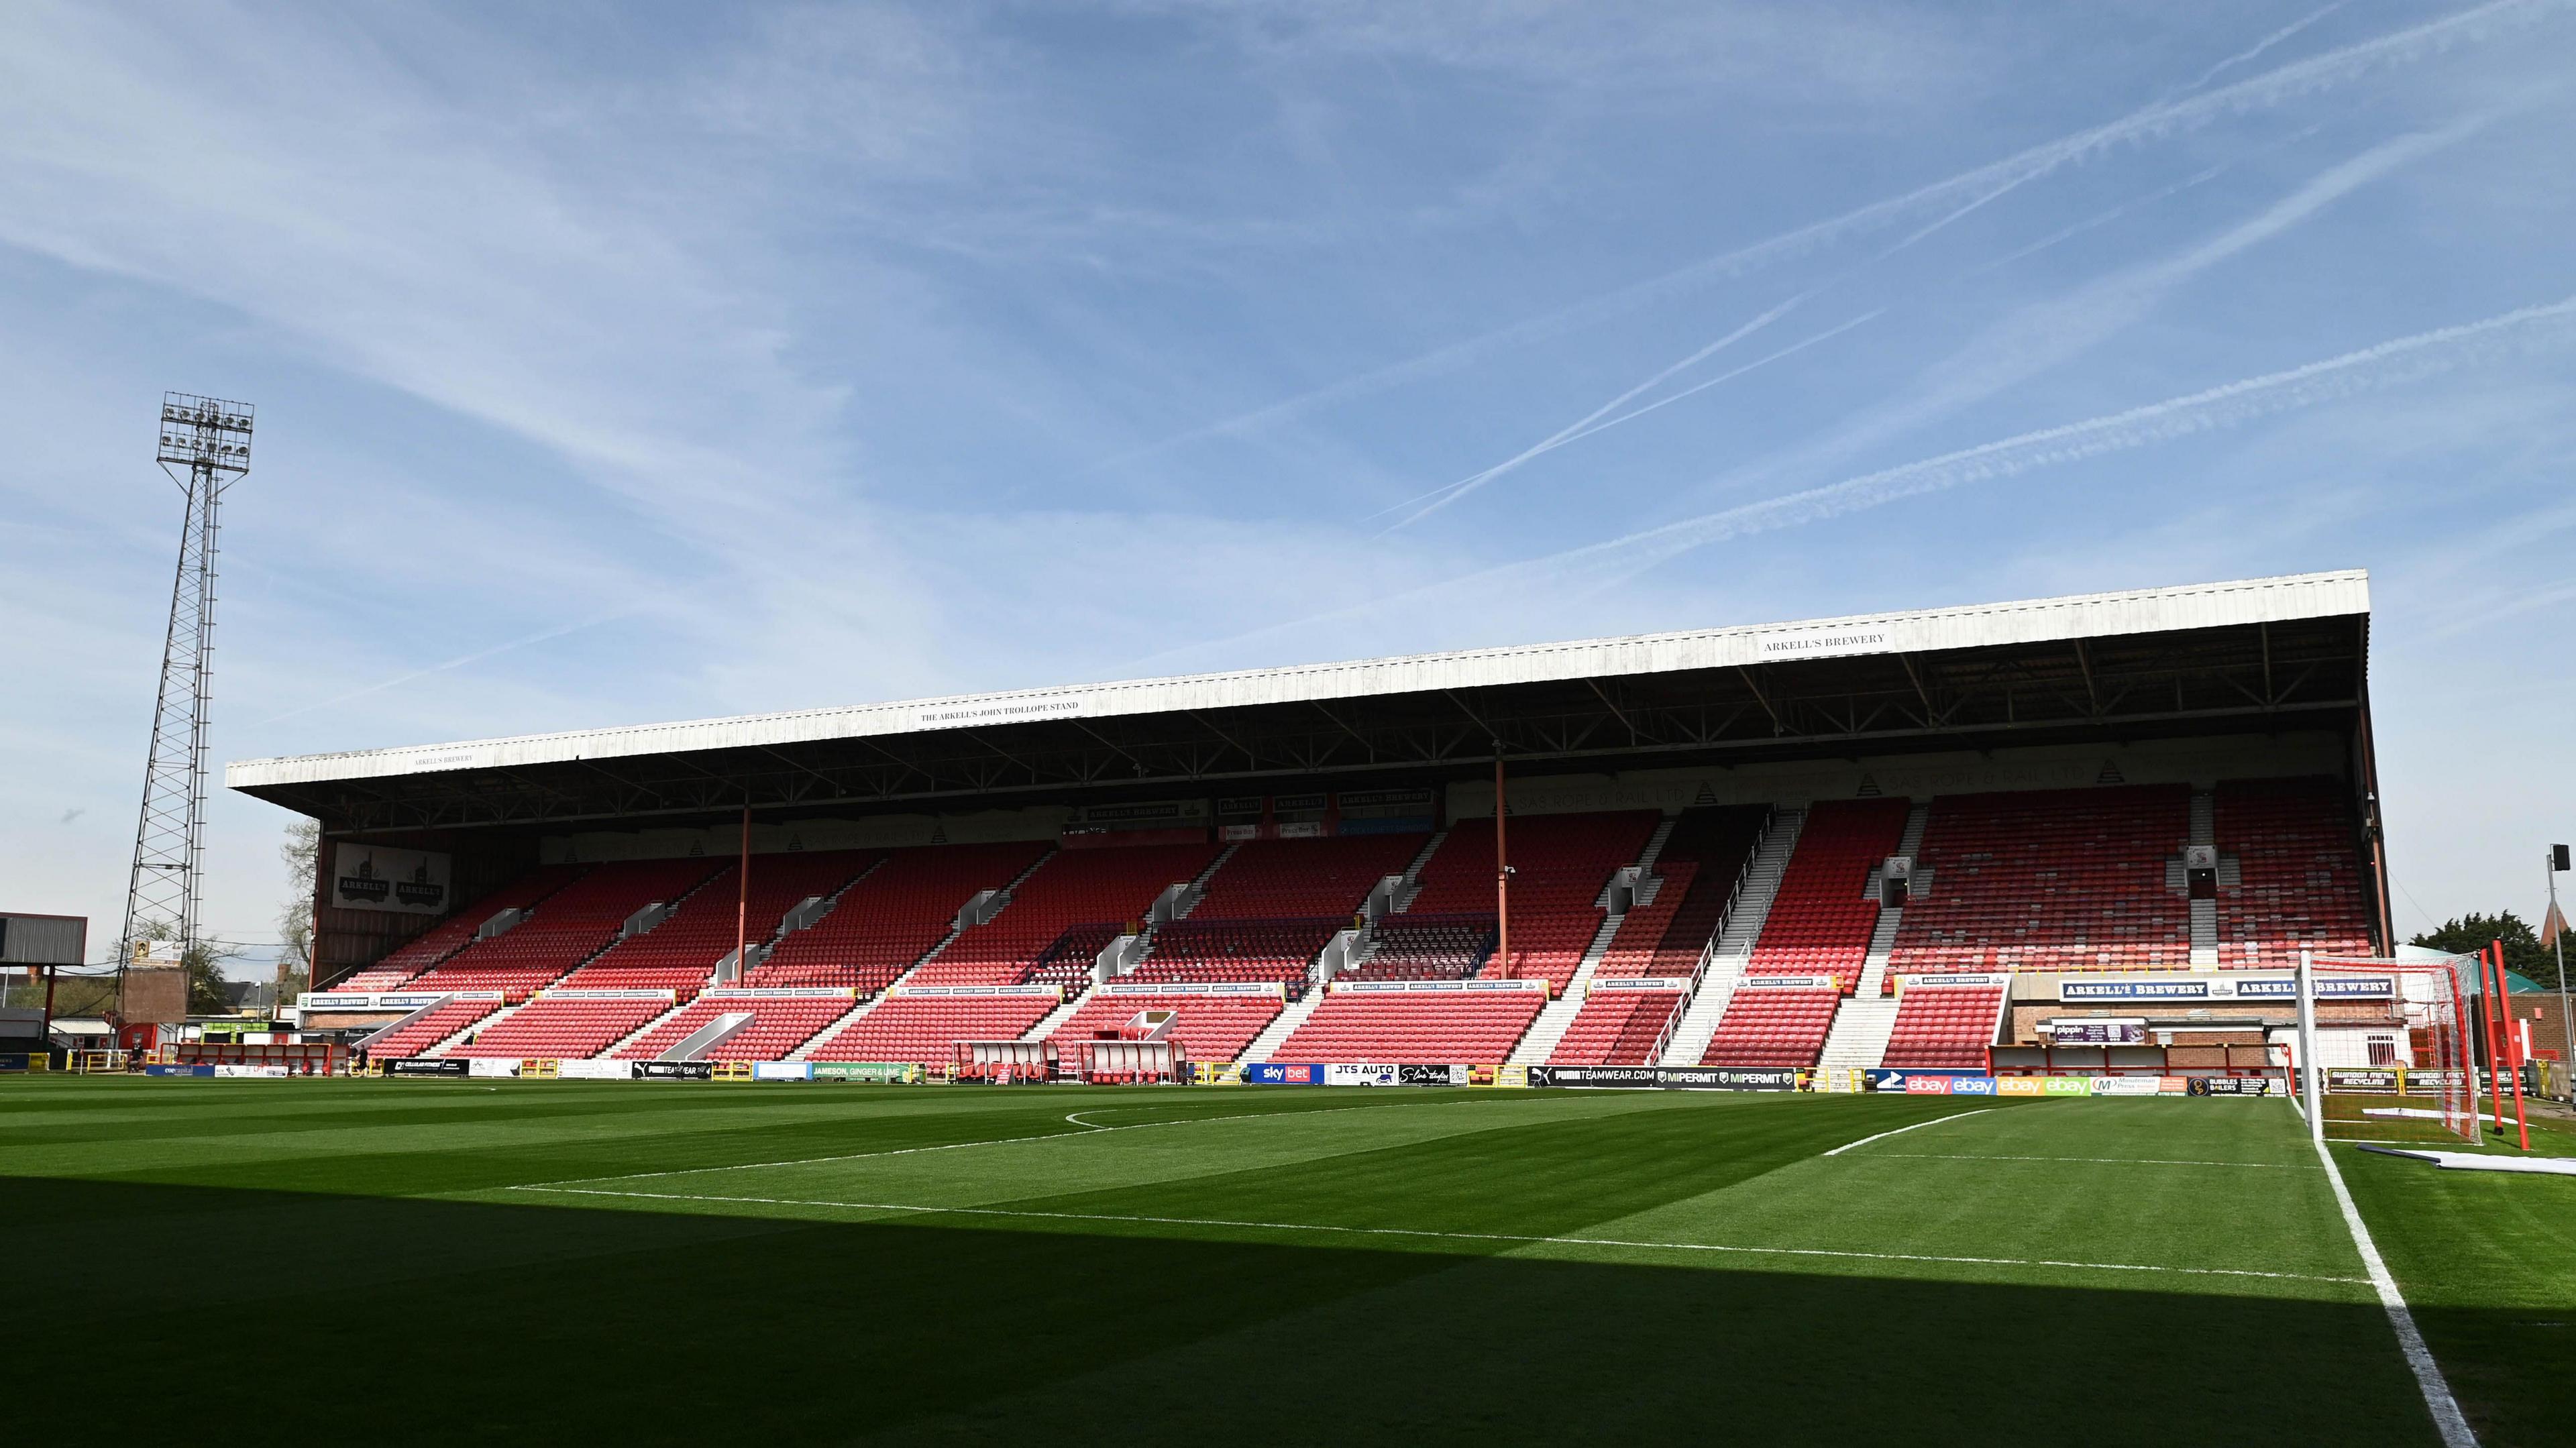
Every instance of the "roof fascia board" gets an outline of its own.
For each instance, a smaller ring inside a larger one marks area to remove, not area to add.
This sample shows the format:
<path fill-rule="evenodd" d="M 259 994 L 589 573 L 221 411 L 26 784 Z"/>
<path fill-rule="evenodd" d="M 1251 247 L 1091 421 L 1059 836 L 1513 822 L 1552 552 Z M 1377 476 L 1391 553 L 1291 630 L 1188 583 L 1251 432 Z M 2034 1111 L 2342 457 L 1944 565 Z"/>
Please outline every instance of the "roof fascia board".
<path fill-rule="evenodd" d="M 1294 703 L 1732 667 L 1833 657 L 1989 647 L 2369 613 L 2367 573 L 2346 571 L 1992 604 L 997 693 L 231 763 L 226 768 L 227 787 L 244 789 L 718 749 L 759 747 L 1009 724 Z"/>

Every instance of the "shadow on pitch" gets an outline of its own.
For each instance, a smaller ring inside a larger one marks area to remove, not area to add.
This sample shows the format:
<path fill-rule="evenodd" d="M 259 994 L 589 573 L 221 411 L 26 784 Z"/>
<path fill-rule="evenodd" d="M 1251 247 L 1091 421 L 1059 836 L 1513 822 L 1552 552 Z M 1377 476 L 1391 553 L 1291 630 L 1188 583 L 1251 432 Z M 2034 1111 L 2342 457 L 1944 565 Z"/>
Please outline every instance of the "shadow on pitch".
<path fill-rule="evenodd" d="M 282 1423 L 388 1442 L 1218 1441 L 1564 1442 L 2229 1443 L 2429 1441 L 2429 1426 L 2378 1308 L 2169 1293 L 1954 1284 L 1686 1267 L 1610 1266 L 1395 1251 L 898 1224 L 844 1224 L 23 1178 L 0 1180 L 0 1226 L 19 1247 L 9 1376 L 132 1423 L 188 1424 L 191 1437 L 275 1439 Z M 2512 1423 L 2489 1424 L 2489 1442 L 2516 1441 Z"/>

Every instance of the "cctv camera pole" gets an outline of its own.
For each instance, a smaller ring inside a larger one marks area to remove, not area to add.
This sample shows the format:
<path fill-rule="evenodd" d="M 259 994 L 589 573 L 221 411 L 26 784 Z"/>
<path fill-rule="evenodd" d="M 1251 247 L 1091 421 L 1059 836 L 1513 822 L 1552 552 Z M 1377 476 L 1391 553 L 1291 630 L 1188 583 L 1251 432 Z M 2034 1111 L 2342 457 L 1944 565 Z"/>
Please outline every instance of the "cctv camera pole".
<path fill-rule="evenodd" d="M 2556 957 L 2564 1048 L 2560 1060 L 2561 1084 L 2572 1102 L 2576 1102 L 2576 1021 L 2569 1018 L 2570 1001 L 2564 950 L 2566 930 L 2562 927 L 2553 934 L 2552 942 Z M 2570 868 L 2570 848 L 2563 844 L 2551 845 L 2546 857 L 2545 870 L 2551 919 L 2560 918 L 2555 890 L 2555 875 Z"/>

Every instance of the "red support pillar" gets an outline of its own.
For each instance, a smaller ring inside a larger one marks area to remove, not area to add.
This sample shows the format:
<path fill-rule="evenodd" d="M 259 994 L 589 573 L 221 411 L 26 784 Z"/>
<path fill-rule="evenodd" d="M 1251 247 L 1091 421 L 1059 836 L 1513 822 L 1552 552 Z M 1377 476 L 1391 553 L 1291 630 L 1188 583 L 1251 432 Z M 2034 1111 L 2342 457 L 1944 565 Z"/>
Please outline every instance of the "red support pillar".
<path fill-rule="evenodd" d="M 735 955 L 735 984 L 739 985 L 745 976 L 747 967 L 747 909 L 751 816 L 750 806 L 746 800 L 741 813 L 740 850 L 738 870 L 737 949 Z"/>
<path fill-rule="evenodd" d="M 1498 928 L 1497 956 L 1502 977 L 1515 975 L 1509 943 L 1508 885 L 1511 871 L 1507 861 L 1505 816 L 1507 811 L 1505 772 L 1499 739 L 1496 743 L 1494 815 Z"/>

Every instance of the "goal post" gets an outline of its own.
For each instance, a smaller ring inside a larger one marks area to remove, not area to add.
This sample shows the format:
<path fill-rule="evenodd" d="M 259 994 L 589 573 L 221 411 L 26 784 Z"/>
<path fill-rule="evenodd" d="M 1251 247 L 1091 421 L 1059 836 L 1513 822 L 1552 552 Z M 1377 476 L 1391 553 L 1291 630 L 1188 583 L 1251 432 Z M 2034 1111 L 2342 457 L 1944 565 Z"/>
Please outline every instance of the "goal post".
<path fill-rule="evenodd" d="M 2478 1081 L 2463 972 L 2474 967 L 2468 957 L 2404 960 L 2313 956 L 2303 952 L 2296 979 L 2297 1035 L 2291 1083 L 2312 1133 L 2324 1140 L 2472 1144 L 2479 1140 Z"/>

